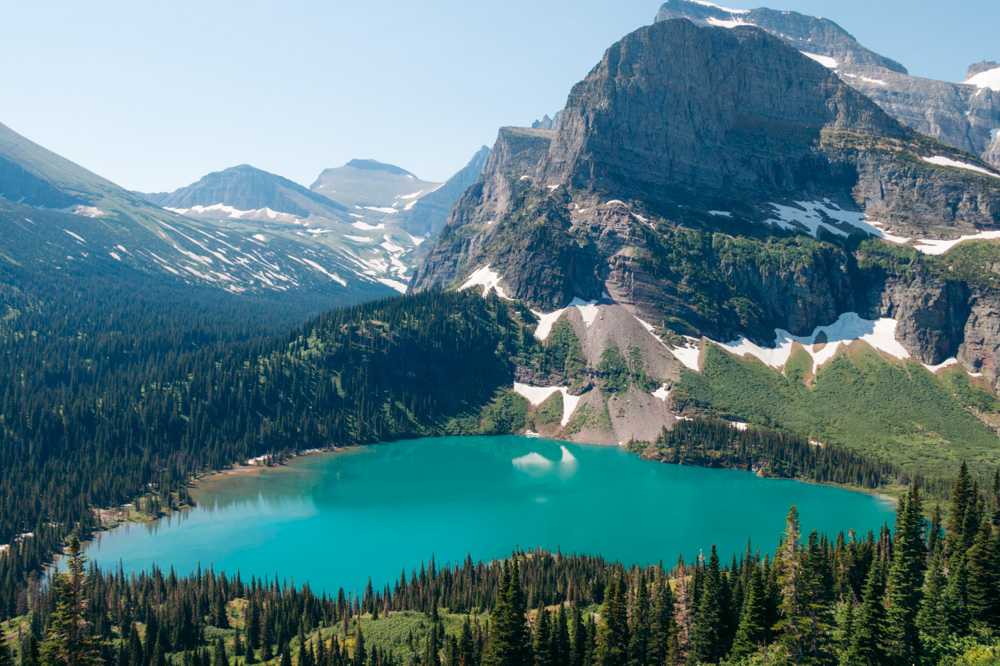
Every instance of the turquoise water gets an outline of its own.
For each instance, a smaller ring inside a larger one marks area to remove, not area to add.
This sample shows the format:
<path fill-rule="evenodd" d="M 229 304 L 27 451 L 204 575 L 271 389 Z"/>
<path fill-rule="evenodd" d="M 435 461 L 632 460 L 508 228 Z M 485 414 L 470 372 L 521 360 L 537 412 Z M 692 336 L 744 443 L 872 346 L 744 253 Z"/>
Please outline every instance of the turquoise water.
<path fill-rule="evenodd" d="M 127 571 L 157 566 L 186 574 L 200 565 L 244 576 L 275 576 L 326 591 L 363 589 L 368 576 L 378 588 L 434 557 L 438 564 L 461 562 L 469 552 L 474 560 L 502 557 L 518 547 L 596 554 L 628 563 L 674 563 L 682 552 L 688 560 L 715 543 L 724 562 L 746 548 L 748 538 L 764 552 L 775 549 L 790 504 L 797 504 L 805 532 L 814 528 L 832 535 L 852 528 L 861 535 L 892 520 L 892 502 L 858 493 L 789 481 L 760 479 L 748 472 L 685 467 L 644 461 L 615 447 L 580 446 L 547 440 L 509 436 L 484 438 L 445 438 L 413 440 L 299 458 L 290 465 L 263 471 L 259 476 L 231 476 L 201 485 L 198 508 L 146 525 L 128 525 L 102 535 L 90 545 L 86 554 L 106 569 L 122 563 Z"/>

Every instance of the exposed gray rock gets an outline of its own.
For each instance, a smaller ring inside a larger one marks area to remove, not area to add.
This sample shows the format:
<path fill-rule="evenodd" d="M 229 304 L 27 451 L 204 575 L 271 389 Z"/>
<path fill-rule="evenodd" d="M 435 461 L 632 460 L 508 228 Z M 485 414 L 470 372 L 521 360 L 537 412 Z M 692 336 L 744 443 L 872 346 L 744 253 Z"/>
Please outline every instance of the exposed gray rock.
<path fill-rule="evenodd" d="M 408 209 L 404 207 L 396 216 L 394 221 L 399 227 L 416 236 L 436 235 L 445 226 L 451 208 L 468 187 L 476 183 L 483 170 L 490 152 L 489 147 L 483 146 L 472 158 L 467 165 L 434 191 L 420 198 Z"/>
<path fill-rule="evenodd" d="M 970 65 L 968 69 L 966 79 L 971 78 L 977 74 L 993 69 L 1000 68 L 1000 62 L 984 60 Z"/>
<path fill-rule="evenodd" d="M 703 25 L 754 25 L 784 40 L 799 50 L 833 59 L 837 73 L 850 85 L 871 98 L 891 115 L 913 129 L 956 147 L 976 154 L 999 166 L 997 151 L 990 148 L 994 142 L 990 131 L 1000 127 L 1000 93 L 967 85 L 910 76 L 903 66 L 862 46 L 848 33 L 832 21 L 793 12 L 762 8 L 750 10 L 731 10 L 688 0 L 669 0 L 658 11 L 657 20 L 686 18 Z M 997 64 L 983 61 L 969 68 L 970 76 Z"/>

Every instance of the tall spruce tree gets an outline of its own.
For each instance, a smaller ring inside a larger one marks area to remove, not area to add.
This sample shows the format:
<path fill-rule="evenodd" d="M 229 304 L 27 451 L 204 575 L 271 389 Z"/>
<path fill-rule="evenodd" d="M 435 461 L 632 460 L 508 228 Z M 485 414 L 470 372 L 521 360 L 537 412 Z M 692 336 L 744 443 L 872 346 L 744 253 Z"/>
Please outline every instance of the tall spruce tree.
<path fill-rule="evenodd" d="M 692 627 L 690 657 L 697 662 L 716 663 L 727 655 L 731 645 L 731 640 L 726 623 L 726 616 L 730 602 L 723 580 L 716 548 L 713 544 L 703 580 L 698 609 Z"/>
<path fill-rule="evenodd" d="M 482 666 L 526 666 L 532 663 L 525 620 L 524 601 L 520 586 L 518 565 L 516 560 L 511 564 L 505 561 L 502 572 L 498 599 L 491 615 L 490 633 L 482 658 Z"/>
<path fill-rule="evenodd" d="M 888 663 L 885 632 L 886 612 L 883 603 L 885 588 L 883 565 L 879 558 L 874 558 L 866 582 L 861 606 L 855 617 L 849 647 L 845 656 L 845 664 L 852 666 L 881 666 Z"/>
<path fill-rule="evenodd" d="M 968 577 L 967 594 L 967 606 L 970 617 L 973 621 L 994 629 L 1000 628 L 1000 559 L 998 559 L 997 548 L 990 523 L 983 520 L 971 547 L 966 554 L 965 565 Z"/>
<path fill-rule="evenodd" d="M 69 543 L 66 573 L 57 574 L 57 587 L 59 599 L 48 633 L 41 647 L 42 662 L 47 666 L 52 665 L 82 666 L 102 663 L 98 641 L 88 633 L 89 624 L 86 618 L 86 607 L 87 603 L 84 592 L 87 579 L 85 568 L 87 558 L 83 557 L 80 542 L 74 534 Z"/>
<path fill-rule="evenodd" d="M 647 666 L 651 637 L 650 600 L 647 580 L 643 572 L 639 571 L 636 577 L 636 588 L 632 614 L 632 621 L 628 649 L 628 666 Z"/>
<path fill-rule="evenodd" d="M 560 604 L 552 628 L 552 645 L 551 649 L 552 655 L 552 659 L 554 666 L 569 666 L 570 654 L 570 643 L 567 612 L 565 604 Z"/>
<path fill-rule="evenodd" d="M 554 666 L 551 650 L 551 632 L 550 613 L 541 605 L 536 612 L 536 625 L 532 645 L 533 648 L 534 666 Z"/>
<path fill-rule="evenodd" d="M 677 642 L 677 629 L 674 617 L 674 600 L 669 581 L 661 575 L 656 588 L 656 594 L 651 617 L 651 631 L 649 653 L 649 663 L 656 666 L 674 663 L 679 660 L 679 648 Z"/>
<path fill-rule="evenodd" d="M 900 502 L 898 509 L 892 560 L 887 583 L 887 622 L 886 627 L 887 649 L 894 663 L 904 666 L 909 666 L 919 661 L 921 653 L 920 637 L 916 622 L 917 615 L 920 609 L 925 558 L 925 539 L 923 531 L 923 509 L 916 480 L 914 480 L 906 499 Z"/>
<path fill-rule="evenodd" d="M 618 570 L 612 583 L 606 590 L 604 603 L 602 607 L 600 623 L 597 629 L 597 644 L 594 651 L 594 665 L 599 666 L 625 666 L 627 662 L 628 639 L 626 586 L 623 573 Z"/>
<path fill-rule="evenodd" d="M 747 594 L 742 615 L 731 653 L 732 660 L 737 661 L 745 659 L 756 652 L 765 642 L 768 634 L 767 619 L 767 614 L 763 576 L 760 567 L 755 567 L 750 576 Z"/>

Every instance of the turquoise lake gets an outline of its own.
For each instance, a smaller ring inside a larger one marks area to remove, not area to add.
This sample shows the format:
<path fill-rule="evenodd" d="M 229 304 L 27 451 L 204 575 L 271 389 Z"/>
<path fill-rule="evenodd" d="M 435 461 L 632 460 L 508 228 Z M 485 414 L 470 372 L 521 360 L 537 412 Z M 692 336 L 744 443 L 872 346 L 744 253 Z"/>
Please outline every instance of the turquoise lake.
<path fill-rule="evenodd" d="M 86 554 L 104 568 L 124 566 L 126 571 L 156 566 L 185 575 L 199 565 L 243 576 L 276 576 L 328 592 L 362 590 L 369 576 L 378 588 L 434 557 L 438 565 L 461 562 L 469 552 L 474 560 L 500 558 L 518 548 L 597 554 L 627 563 L 675 563 L 682 552 L 687 560 L 717 544 L 723 563 L 745 550 L 748 538 L 765 553 L 775 550 L 790 504 L 798 505 L 804 533 L 814 528 L 832 535 L 854 529 L 860 536 L 893 521 L 893 502 L 859 493 L 791 481 L 760 479 L 751 473 L 646 462 L 618 448 L 574 445 L 539 438 L 509 437 L 420 439 L 302 457 L 283 467 L 266 469 L 257 476 L 216 477 L 198 487 L 198 507 L 149 524 L 125 526 L 97 537 Z"/>

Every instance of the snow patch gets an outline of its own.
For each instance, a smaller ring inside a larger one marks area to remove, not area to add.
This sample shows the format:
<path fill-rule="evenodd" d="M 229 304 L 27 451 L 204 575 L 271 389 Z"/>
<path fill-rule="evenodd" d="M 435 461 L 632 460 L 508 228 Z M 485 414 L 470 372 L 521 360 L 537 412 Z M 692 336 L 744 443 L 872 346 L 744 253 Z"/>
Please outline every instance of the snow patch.
<path fill-rule="evenodd" d="M 887 85 L 886 81 L 879 79 L 874 79 L 863 76 L 861 76 L 861 79 L 866 82 L 878 85 Z"/>
<path fill-rule="evenodd" d="M 707 211 L 710 215 L 717 216 L 732 217 L 732 213 L 730 212 L 714 210 Z"/>
<path fill-rule="evenodd" d="M 744 25 L 751 26 L 755 24 L 738 19 L 719 19 L 715 17 L 708 17 L 704 20 L 711 26 L 720 27 L 729 29 Z"/>
<path fill-rule="evenodd" d="M 939 364 L 935 365 L 922 364 L 926 369 L 932 373 L 935 373 L 942 369 L 958 364 L 957 358 L 951 357 Z"/>
<path fill-rule="evenodd" d="M 770 204 L 779 216 L 765 221 L 787 230 L 794 231 L 801 227 L 806 229 L 812 236 L 817 237 L 821 227 L 839 236 L 847 237 L 850 233 L 837 225 L 848 225 L 870 235 L 884 237 L 883 232 L 871 224 L 864 221 L 866 217 L 865 213 L 844 210 L 827 199 L 822 201 L 796 201 L 794 207 L 775 203 Z"/>
<path fill-rule="evenodd" d="M 116 260 L 121 262 L 121 258 L 118 253 L 111 251 L 113 252 L 109 252 L 110 256 Z"/>
<path fill-rule="evenodd" d="M 264 242 L 268 239 L 262 234 L 254 234 L 252 237 L 257 240 L 263 242 Z"/>
<path fill-rule="evenodd" d="M 459 289 L 459 291 L 463 291 L 474 286 L 482 286 L 484 299 L 491 290 L 495 290 L 498 296 L 506 300 L 511 300 L 506 294 L 503 288 L 498 285 L 502 278 L 496 272 L 491 270 L 489 264 L 475 271 Z"/>
<path fill-rule="evenodd" d="M 856 312 L 843 313 L 832 325 L 816 327 L 809 336 L 794 336 L 782 329 L 775 329 L 775 342 L 773 347 L 764 348 L 742 337 L 720 346 L 737 356 L 753 356 L 772 368 L 781 368 L 786 364 L 792 352 L 794 343 L 801 344 L 813 360 L 813 372 L 833 357 L 841 344 L 849 344 L 860 339 L 875 349 L 882 351 L 898 359 L 910 358 L 910 354 L 895 338 L 897 320 L 888 318 L 869 320 L 863 319 Z M 821 336 L 824 341 L 816 342 Z"/>
<path fill-rule="evenodd" d="M 349 240 L 362 243 L 367 243 L 374 242 L 374 239 L 368 237 L 364 237 L 349 235 L 345 235 L 344 237 Z"/>
<path fill-rule="evenodd" d="M 576 296 L 571 302 L 569 307 L 577 307 L 580 311 L 584 322 L 587 327 L 590 327 L 596 319 L 599 313 L 599 308 L 597 305 L 597 301 L 584 301 Z"/>
<path fill-rule="evenodd" d="M 942 156 L 934 156 L 930 157 L 925 157 L 921 158 L 923 161 L 940 166 L 949 166 L 968 170 L 997 178 L 1000 178 L 1000 174 L 998 174 L 978 166 L 955 160 Z"/>
<path fill-rule="evenodd" d="M 817 62 L 827 68 L 831 69 L 835 69 L 839 66 L 837 60 L 831 57 L 803 51 L 799 51 L 804 55 Z"/>
<path fill-rule="evenodd" d="M 75 233 L 66 229 L 63 229 L 66 233 L 74 238 L 81 243 L 86 243 L 86 242 L 82 237 Z"/>
<path fill-rule="evenodd" d="M 365 222 L 357 221 L 359 222 L 353 222 L 351 225 L 358 229 L 368 231 L 381 229 L 385 228 L 385 223 L 380 223 L 376 225 L 372 225 Z"/>
<path fill-rule="evenodd" d="M 405 294 L 407 290 L 408 285 L 402 282 L 395 280 L 387 278 L 377 278 L 378 282 L 390 287 L 400 292 Z"/>
<path fill-rule="evenodd" d="M 362 208 L 369 210 L 382 213 L 389 214 L 398 212 L 398 209 L 390 207 L 366 206 Z"/>
<path fill-rule="evenodd" d="M 525 398 L 534 406 L 538 406 L 552 395 L 558 392 L 562 393 L 563 399 L 563 412 L 561 422 L 562 427 L 568 425 L 570 418 L 580 402 L 582 396 L 576 396 L 569 394 L 568 388 L 564 386 L 548 387 L 536 387 L 521 383 L 515 382 L 513 386 L 514 391 Z"/>
<path fill-rule="evenodd" d="M 724 11 L 733 14 L 746 14 L 751 10 L 743 9 L 734 9 L 721 6 L 705 0 L 687 0 L 688 2 Z"/>
<path fill-rule="evenodd" d="M 655 391 L 651 394 L 654 398 L 658 398 L 662 401 L 666 402 L 670 392 L 668 386 L 665 382 Z"/>
<path fill-rule="evenodd" d="M 977 234 L 962 236 L 956 239 L 944 240 L 938 240 L 918 239 L 914 245 L 915 249 L 925 254 L 934 255 L 940 255 L 945 253 L 957 244 L 967 241 L 974 240 L 987 240 L 1000 238 L 1000 231 L 988 231 Z"/>
<path fill-rule="evenodd" d="M 994 68 L 977 74 L 964 82 L 965 84 L 975 85 L 980 88 L 988 88 L 996 91 L 1000 91 L 1000 68 Z"/>

